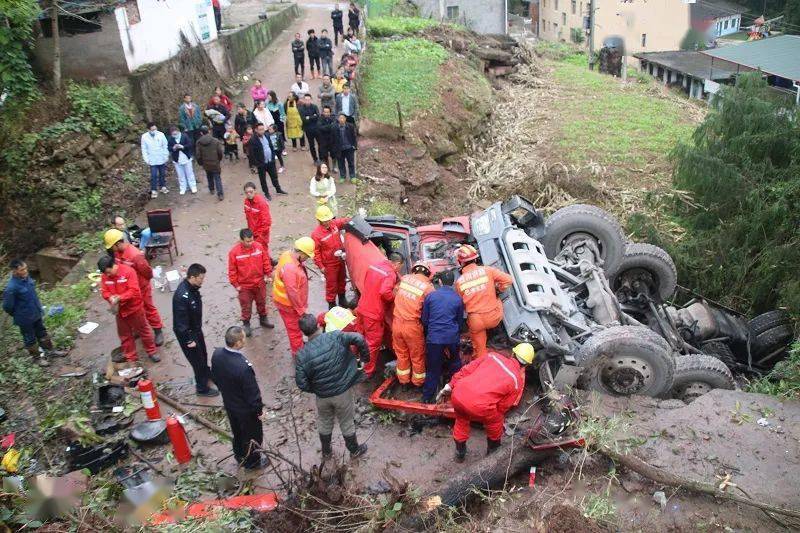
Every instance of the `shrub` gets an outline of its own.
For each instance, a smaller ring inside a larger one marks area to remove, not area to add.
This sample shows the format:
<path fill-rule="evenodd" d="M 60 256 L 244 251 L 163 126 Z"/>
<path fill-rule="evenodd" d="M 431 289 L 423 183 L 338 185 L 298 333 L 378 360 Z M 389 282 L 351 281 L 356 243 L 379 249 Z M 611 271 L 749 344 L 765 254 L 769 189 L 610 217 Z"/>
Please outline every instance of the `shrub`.
<path fill-rule="evenodd" d="M 430 19 L 415 17 L 371 17 L 368 22 L 368 32 L 370 36 L 375 38 L 382 37 L 387 37 L 395 35 L 410 35 L 434 26 L 438 25 L 437 21 Z"/>
<path fill-rule="evenodd" d="M 83 117 L 95 127 L 107 133 L 115 133 L 125 128 L 131 124 L 131 116 L 128 111 L 130 104 L 124 89 L 120 86 L 114 85 L 92 85 L 70 82 L 67 87 L 67 95 L 72 108 L 73 114 Z"/>

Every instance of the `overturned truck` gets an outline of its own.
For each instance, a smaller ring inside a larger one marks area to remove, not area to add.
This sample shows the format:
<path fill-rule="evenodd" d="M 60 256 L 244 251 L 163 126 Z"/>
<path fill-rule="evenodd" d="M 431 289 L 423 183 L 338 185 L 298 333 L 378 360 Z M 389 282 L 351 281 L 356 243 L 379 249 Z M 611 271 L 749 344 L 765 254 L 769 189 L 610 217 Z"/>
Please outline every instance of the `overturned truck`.
<path fill-rule="evenodd" d="M 678 306 L 671 300 L 678 290 L 676 266 L 665 251 L 651 244 L 628 242 L 618 222 L 603 210 L 591 205 L 573 205 L 560 209 L 546 219 L 526 199 L 516 196 L 467 217 L 447 218 L 439 224 L 419 227 L 393 217 L 354 218 L 345 230 L 344 242 L 352 285 L 359 289 L 363 271 L 389 251 L 399 251 L 405 258 L 408 269 L 415 260 L 427 260 L 435 272 L 456 268 L 452 252 L 463 243 L 471 243 L 479 250 L 482 263 L 508 272 L 515 280 L 511 288 L 501 295 L 504 309 L 503 323 L 491 333 L 490 344 L 497 349 L 507 349 L 520 342 L 530 342 L 536 347 L 540 383 L 568 384 L 613 395 L 643 394 L 658 397 L 674 396 L 688 402 L 714 388 L 734 388 L 733 371 L 763 372 L 785 357 L 793 336 L 788 315 L 777 309 L 748 320 L 739 313 L 682 289 L 688 301 Z M 372 397 L 377 406 L 426 413 L 439 408 L 389 400 L 384 397 L 392 382 L 388 379 Z"/>

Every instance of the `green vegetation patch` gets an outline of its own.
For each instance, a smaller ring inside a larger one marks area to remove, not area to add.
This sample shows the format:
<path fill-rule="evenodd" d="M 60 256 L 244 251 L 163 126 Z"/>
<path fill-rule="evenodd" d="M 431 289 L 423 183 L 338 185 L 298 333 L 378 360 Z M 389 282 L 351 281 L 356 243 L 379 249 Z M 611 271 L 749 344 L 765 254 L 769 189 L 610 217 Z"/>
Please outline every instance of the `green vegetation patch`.
<path fill-rule="evenodd" d="M 384 16 L 380 17 L 370 17 L 368 24 L 368 34 L 372 37 L 376 38 L 381 37 L 388 37 L 396 35 L 410 35 L 434 26 L 438 25 L 437 21 L 430 19 L 415 17 L 395 17 Z"/>
<path fill-rule="evenodd" d="M 439 81 L 438 67 L 450 57 L 447 50 L 440 45 L 421 38 L 408 38 L 399 40 L 373 43 L 370 47 L 368 61 L 364 74 L 362 89 L 366 98 L 363 115 L 368 119 L 390 124 L 398 124 L 396 104 L 399 102 L 405 118 L 409 119 L 419 111 L 440 105 L 438 93 L 436 89 Z"/>

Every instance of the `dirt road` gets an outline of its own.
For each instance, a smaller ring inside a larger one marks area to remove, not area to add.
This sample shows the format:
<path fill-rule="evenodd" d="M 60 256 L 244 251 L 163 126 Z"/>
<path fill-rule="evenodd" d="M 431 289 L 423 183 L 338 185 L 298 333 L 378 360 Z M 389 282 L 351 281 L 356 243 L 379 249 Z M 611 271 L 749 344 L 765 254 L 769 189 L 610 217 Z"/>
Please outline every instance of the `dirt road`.
<path fill-rule="evenodd" d="M 259 182 L 243 161 L 223 164 L 224 202 L 209 193 L 203 171 L 198 195 L 178 196 L 174 176 L 169 178 L 170 193 L 151 202 L 147 208 L 172 207 L 180 254 L 172 268 L 165 260 L 156 261 L 167 270 L 199 262 L 209 270 L 202 291 L 204 303 L 205 331 L 209 352 L 222 345 L 225 328 L 239 323 L 239 309 L 235 292 L 227 281 L 226 268 L 227 252 L 238 238 L 238 230 L 246 225 L 242 209 L 242 185 L 248 181 Z M 268 416 L 264 426 L 266 442 L 281 446 L 282 453 L 308 466 L 319 458 L 319 445 L 314 423 L 313 398 L 296 390 L 293 377 L 294 371 L 285 330 L 274 308 L 270 313 L 276 324 L 274 331 L 256 327 L 244 350 L 256 370 Z M 388 463 L 398 476 L 427 486 L 431 479 L 446 479 L 455 469 L 451 463 L 452 449 L 448 428 L 440 426 L 414 436 L 397 423 L 381 424 L 376 413 L 360 417 L 359 438 L 368 440 L 370 449 L 366 457 L 352 464 L 356 480 L 367 485 L 377 480 Z M 307 192 L 314 168 L 308 152 L 292 152 L 289 147 L 285 173 L 279 175 L 288 196 L 275 196 L 271 206 L 273 219 L 271 248 L 276 256 L 298 237 L 309 234 L 316 223 L 314 216 L 315 204 Z M 308 28 L 329 28 L 331 4 L 300 2 L 302 15 L 260 55 L 250 70 L 283 99 L 293 81 L 293 65 L 289 45 L 295 31 L 305 35 Z M 191 370 L 172 334 L 171 292 L 155 292 L 155 301 L 165 321 L 166 346 L 162 347 L 160 364 L 144 363 L 159 386 L 168 386 L 180 400 L 197 404 L 222 405 L 219 398 L 206 400 L 195 397 Z M 100 323 L 100 327 L 88 336 L 81 336 L 72 353 L 72 360 L 99 370 L 104 368 L 110 351 L 119 345 L 112 316 L 100 296 L 95 295 L 86 319 Z M 190 424 L 189 430 L 195 453 L 202 453 L 210 464 L 231 454 L 230 445 L 202 428 Z M 326 309 L 321 279 L 310 279 L 310 312 L 317 313 Z M 299 452 L 295 441 L 290 413 L 290 396 L 299 433 Z M 337 427 L 334 433 L 334 449 L 337 454 L 344 454 L 344 445 Z M 366 397 L 374 386 L 365 384 L 359 389 L 363 410 L 367 411 Z M 472 454 L 483 453 L 482 432 L 476 432 Z M 219 463 L 219 468 L 232 472 L 236 467 L 232 458 Z M 353 192 L 353 185 L 340 185 L 340 200 Z M 246 93 L 232 100 L 251 103 L 248 86 Z M 308 80 L 315 96 L 320 81 Z M 265 476 L 263 486 L 269 486 L 274 481 Z M 198 414 L 207 413 L 207 409 L 196 407 Z M 167 452 L 165 448 L 153 455 L 157 457 Z M 203 102 L 207 95 L 194 95 Z M 337 62 L 341 47 L 336 52 Z"/>

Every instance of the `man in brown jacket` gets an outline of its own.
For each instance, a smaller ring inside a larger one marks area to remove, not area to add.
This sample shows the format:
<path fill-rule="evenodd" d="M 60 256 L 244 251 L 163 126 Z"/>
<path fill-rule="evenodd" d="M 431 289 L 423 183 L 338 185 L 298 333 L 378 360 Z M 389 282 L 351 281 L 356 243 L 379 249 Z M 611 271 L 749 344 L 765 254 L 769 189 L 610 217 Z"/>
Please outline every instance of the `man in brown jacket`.
<path fill-rule="evenodd" d="M 220 163 L 224 156 L 223 143 L 211 135 L 207 126 L 203 125 L 200 129 L 202 135 L 196 144 L 195 152 L 195 156 L 197 163 L 205 169 L 209 190 L 212 195 L 216 192 L 219 200 L 223 200 L 223 189 L 221 177 L 221 165 Z"/>

